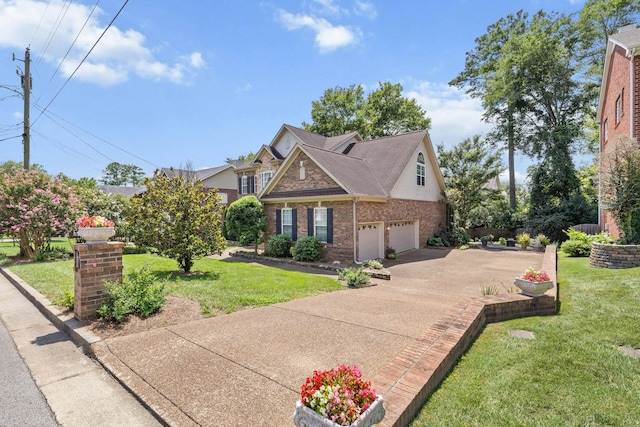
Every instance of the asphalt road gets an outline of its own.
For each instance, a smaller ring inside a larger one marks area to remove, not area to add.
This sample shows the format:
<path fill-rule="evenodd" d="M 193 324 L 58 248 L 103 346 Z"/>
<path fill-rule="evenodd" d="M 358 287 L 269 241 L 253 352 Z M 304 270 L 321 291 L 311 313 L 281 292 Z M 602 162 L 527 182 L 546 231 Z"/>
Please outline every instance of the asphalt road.
<path fill-rule="evenodd" d="M 58 425 L 45 399 L 32 378 L 31 374 L 18 352 L 13 341 L 5 327 L 4 323 L 0 321 L 0 427 L 28 426 L 35 427 L 49 427 Z"/>

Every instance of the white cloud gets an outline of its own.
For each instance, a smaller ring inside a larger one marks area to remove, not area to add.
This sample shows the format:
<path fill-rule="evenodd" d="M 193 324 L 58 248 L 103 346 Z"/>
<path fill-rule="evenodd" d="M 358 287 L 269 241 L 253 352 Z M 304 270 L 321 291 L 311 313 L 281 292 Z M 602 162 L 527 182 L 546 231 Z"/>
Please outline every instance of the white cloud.
<path fill-rule="evenodd" d="M 0 0 L 0 47 L 18 48 L 22 49 L 27 41 L 31 41 L 33 60 L 42 60 L 56 66 L 64 56 L 78 33 L 82 30 L 76 42 L 60 69 L 64 77 L 69 77 L 103 32 L 106 26 L 98 20 L 106 14 L 99 7 L 83 29 L 81 28 L 90 15 L 90 8 L 78 3 L 68 3 L 61 0 L 42 1 L 34 0 Z M 167 80 L 179 84 L 188 82 L 187 78 L 195 69 L 202 68 L 205 64 L 200 53 L 196 52 L 178 59 L 173 65 L 161 61 L 155 57 L 151 47 L 146 46 L 146 36 L 133 29 L 122 30 L 114 25 L 104 35 L 76 73 L 74 78 L 104 85 L 113 85 L 127 80 L 130 74 L 157 80 Z M 68 7 L 65 13 L 58 13 Z"/>
<path fill-rule="evenodd" d="M 326 15 L 331 15 L 336 16 L 347 15 L 350 13 L 345 9 L 334 3 L 334 0 L 312 0 L 321 7 L 312 7 L 312 9 L 318 13 Z"/>
<path fill-rule="evenodd" d="M 359 43 L 361 35 L 360 29 L 343 26 L 335 26 L 325 19 L 316 17 L 312 15 L 300 14 L 293 14 L 279 8 L 278 13 L 278 19 L 284 25 L 286 29 L 291 31 L 306 28 L 311 29 L 315 34 L 315 39 L 316 45 L 321 52 L 329 52 L 339 48 Z"/>
<path fill-rule="evenodd" d="M 424 81 L 415 83 L 405 95 L 410 98 L 414 98 L 426 112 L 427 116 L 431 118 L 431 125 L 430 135 L 434 144 L 442 144 L 448 148 L 459 143 L 463 139 L 477 134 L 484 135 L 491 129 L 491 125 L 482 121 L 483 110 L 480 100 L 472 98 L 460 90 L 447 84 Z"/>
<path fill-rule="evenodd" d="M 354 6 L 354 12 L 358 15 L 365 16 L 371 19 L 375 19 L 377 16 L 377 10 L 374 4 L 372 3 L 361 0 L 356 0 Z"/>

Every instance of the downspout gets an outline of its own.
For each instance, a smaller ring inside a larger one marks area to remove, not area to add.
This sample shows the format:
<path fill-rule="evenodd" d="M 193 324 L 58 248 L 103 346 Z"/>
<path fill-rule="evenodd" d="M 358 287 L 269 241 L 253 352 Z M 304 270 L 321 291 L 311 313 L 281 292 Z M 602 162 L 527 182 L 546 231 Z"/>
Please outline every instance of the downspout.
<path fill-rule="evenodd" d="M 360 199 L 358 197 L 354 197 L 352 202 L 353 210 L 352 208 L 353 218 L 353 259 L 354 263 L 357 263 L 357 220 L 356 209 L 357 203 Z"/>
<path fill-rule="evenodd" d="M 630 88 L 628 97 L 630 101 L 630 109 L 629 107 L 630 115 L 630 137 L 634 139 L 634 101 L 635 97 L 634 92 L 634 60 L 636 48 L 631 49 L 630 80 Z"/>

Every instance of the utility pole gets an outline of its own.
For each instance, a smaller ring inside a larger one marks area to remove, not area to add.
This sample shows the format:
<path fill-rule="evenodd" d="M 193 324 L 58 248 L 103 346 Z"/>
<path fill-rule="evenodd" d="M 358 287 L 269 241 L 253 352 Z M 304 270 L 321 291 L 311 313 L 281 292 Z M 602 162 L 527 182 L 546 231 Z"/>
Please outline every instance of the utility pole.
<path fill-rule="evenodd" d="M 27 171 L 30 167 L 30 96 L 32 80 L 31 81 L 30 66 L 30 52 L 29 48 L 26 48 L 24 61 L 25 65 L 25 71 L 23 75 L 20 71 L 16 70 L 16 73 L 21 76 L 21 85 L 23 89 L 24 111 L 23 115 L 24 121 L 23 141 L 24 151 L 23 168 Z M 13 55 L 14 62 L 16 59 L 15 55 Z M 17 60 L 21 61 L 23 60 L 17 59 Z"/>

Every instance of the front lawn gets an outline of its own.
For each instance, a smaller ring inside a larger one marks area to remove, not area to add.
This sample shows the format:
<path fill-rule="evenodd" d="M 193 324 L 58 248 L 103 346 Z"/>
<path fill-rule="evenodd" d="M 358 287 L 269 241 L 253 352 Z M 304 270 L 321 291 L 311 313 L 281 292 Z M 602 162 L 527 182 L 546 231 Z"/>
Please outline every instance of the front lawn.
<path fill-rule="evenodd" d="M 206 316 L 217 310 L 229 313 L 242 308 L 268 305 L 336 290 L 343 289 L 336 279 L 315 275 L 289 271 L 271 267 L 235 262 L 223 261 L 206 258 L 197 260 L 192 270 L 202 274 L 185 275 L 178 273 L 177 263 L 172 260 L 149 254 L 140 255 L 123 255 L 124 274 L 144 266 L 149 266 L 158 279 L 164 282 L 168 294 L 197 300 Z M 63 299 L 65 292 L 72 292 L 74 283 L 73 260 L 58 262 L 14 264 L 9 269 L 52 301 L 59 303 Z"/>
<path fill-rule="evenodd" d="M 489 325 L 424 407 L 411 426 L 640 426 L 640 360 L 623 354 L 618 347 L 640 349 L 640 268 L 621 270 L 590 269 L 587 258 L 571 258 L 559 254 L 559 276 L 562 307 L 558 316 L 527 318 Z M 535 340 L 518 339 L 508 335 L 511 329 L 522 329 L 535 333 Z"/>

